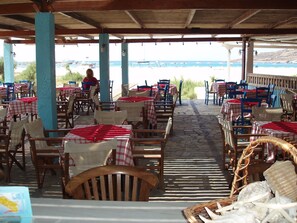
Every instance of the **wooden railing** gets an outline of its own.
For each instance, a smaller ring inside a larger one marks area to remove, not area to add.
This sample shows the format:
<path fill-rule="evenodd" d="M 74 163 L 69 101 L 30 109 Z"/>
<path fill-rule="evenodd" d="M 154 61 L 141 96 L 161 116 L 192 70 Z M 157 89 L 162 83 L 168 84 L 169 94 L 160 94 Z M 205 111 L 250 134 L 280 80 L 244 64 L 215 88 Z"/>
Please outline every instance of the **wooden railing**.
<path fill-rule="evenodd" d="M 297 77 L 287 76 L 274 75 L 260 74 L 250 73 L 248 74 L 247 75 L 247 83 L 248 81 L 249 85 L 260 86 L 266 86 L 269 84 L 275 84 L 276 88 L 284 90 L 285 89 L 297 89 Z"/>

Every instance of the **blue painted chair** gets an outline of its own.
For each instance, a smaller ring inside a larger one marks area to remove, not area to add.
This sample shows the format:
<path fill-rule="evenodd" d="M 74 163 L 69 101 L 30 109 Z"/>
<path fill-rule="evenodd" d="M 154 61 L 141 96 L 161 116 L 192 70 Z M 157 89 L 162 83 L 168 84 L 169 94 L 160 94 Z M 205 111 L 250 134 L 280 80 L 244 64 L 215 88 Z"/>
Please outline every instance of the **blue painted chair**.
<path fill-rule="evenodd" d="M 257 87 L 256 90 L 256 98 L 258 99 L 262 99 L 260 100 L 264 101 L 269 104 L 270 96 L 270 88 L 268 87 Z"/>
<path fill-rule="evenodd" d="M 7 101 L 8 102 L 16 99 L 14 88 L 14 83 L 3 83 L 3 86 L 6 87 L 6 97 L 5 101 Z"/>
<path fill-rule="evenodd" d="M 182 105 L 182 99 L 181 101 L 182 92 L 182 88 L 183 80 L 180 80 L 178 94 L 179 100 L 179 104 Z"/>
<path fill-rule="evenodd" d="M 237 119 L 237 124 L 240 125 L 251 125 L 251 118 L 252 108 L 253 106 L 257 106 L 260 107 L 261 105 L 262 99 L 254 98 L 242 98 L 240 99 L 241 103 L 241 114 L 238 120 Z"/>
<path fill-rule="evenodd" d="M 28 80 L 20 80 L 19 83 L 23 84 L 27 84 L 27 87 L 29 88 L 25 89 L 22 88 L 20 93 L 22 98 L 24 95 L 25 97 L 32 96 L 32 82 Z"/>
<path fill-rule="evenodd" d="M 210 90 L 209 87 L 208 81 L 205 80 L 204 82 L 205 90 L 205 104 L 208 105 L 210 95 L 211 97 L 212 95 L 213 103 L 214 105 L 216 100 L 216 97 L 215 99 L 216 93 L 216 92 Z"/>
<path fill-rule="evenodd" d="M 138 84 L 137 89 L 137 91 L 142 91 L 140 90 L 149 91 L 150 92 L 149 96 L 152 96 L 152 88 L 154 87 L 145 85 L 141 85 L 139 86 Z"/>
<path fill-rule="evenodd" d="M 76 84 L 76 81 L 72 81 L 72 80 L 67 83 L 69 84 Z"/>

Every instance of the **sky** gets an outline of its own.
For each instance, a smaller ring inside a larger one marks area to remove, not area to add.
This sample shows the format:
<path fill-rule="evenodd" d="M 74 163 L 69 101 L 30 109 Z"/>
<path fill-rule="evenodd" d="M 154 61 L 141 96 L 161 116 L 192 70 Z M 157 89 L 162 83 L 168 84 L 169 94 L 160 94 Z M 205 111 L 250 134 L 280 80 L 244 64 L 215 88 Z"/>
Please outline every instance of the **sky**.
<path fill-rule="evenodd" d="M 210 61 L 214 60 L 219 61 L 227 61 L 228 50 L 220 43 L 216 42 L 198 42 L 200 43 L 192 42 L 186 42 L 184 43 L 129 43 L 129 60 L 139 61 L 148 60 L 165 60 L 204 61 Z M 99 44 L 80 44 L 78 45 L 56 45 L 56 61 L 74 60 L 83 61 L 99 61 Z M 35 45 L 17 44 L 13 46 L 13 51 L 15 54 L 15 61 L 22 62 L 35 61 Z M 121 44 L 110 43 L 110 61 L 121 60 Z M 242 45 L 238 44 L 238 47 L 231 49 L 231 59 L 236 59 L 240 58 L 239 49 L 240 51 Z M 0 40 L 0 57 L 3 56 L 3 41 Z M 262 50 L 257 50 L 259 54 L 262 51 L 268 52 L 267 48 Z"/>

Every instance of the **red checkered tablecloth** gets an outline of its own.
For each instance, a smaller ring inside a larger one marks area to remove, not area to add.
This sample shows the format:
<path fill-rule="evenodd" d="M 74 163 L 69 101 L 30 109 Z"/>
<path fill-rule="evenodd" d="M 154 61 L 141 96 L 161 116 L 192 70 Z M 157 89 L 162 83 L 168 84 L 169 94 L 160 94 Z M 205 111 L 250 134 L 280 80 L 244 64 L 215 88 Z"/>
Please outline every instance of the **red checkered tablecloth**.
<path fill-rule="evenodd" d="M 74 96 L 78 94 L 81 94 L 81 88 L 79 87 L 57 87 L 56 90 L 59 91 L 60 95 L 63 97 L 68 97 L 74 95 Z"/>
<path fill-rule="evenodd" d="M 255 134 L 266 134 L 274 137 L 281 138 L 281 139 L 286 138 L 290 139 L 294 141 L 297 141 L 297 136 L 296 132 L 284 131 L 277 130 L 268 128 L 265 127 L 266 124 L 275 123 L 280 123 L 281 125 L 285 125 L 289 122 L 278 122 L 260 121 L 254 121 L 253 124 L 253 128 L 252 133 Z M 274 152 L 272 146 L 268 146 L 268 159 L 270 160 L 274 159 Z M 292 124 L 295 125 L 295 123 L 297 128 L 297 122 L 290 122 L 290 124 L 291 126 Z"/>
<path fill-rule="evenodd" d="M 156 112 L 155 111 L 154 101 L 153 97 L 141 97 L 145 99 L 139 101 L 144 101 L 144 104 L 146 111 L 147 109 L 148 121 L 154 126 L 158 125 L 157 124 Z M 118 101 L 130 103 L 134 103 L 132 101 L 126 100 L 130 97 L 122 97 L 118 99 Z"/>
<path fill-rule="evenodd" d="M 117 127 L 121 127 L 130 130 L 130 134 L 127 134 L 120 136 L 113 137 L 117 139 L 116 162 L 116 165 L 119 165 L 134 166 L 133 158 L 132 153 L 130 142 L 130 138 L 132 134 L 132 126 L 130 125 L 116 125 Z M 95 143 L 92 141 L 86 139 L 86 138 L 74 134 L 70 131 L 63 139 L 63 141 L 73 141 L 77 143 L 83 143 L 81 144 L 88 143 Z M 94 126 L 96 125 L 77 125 L 73 128 L 76 129 L 83 128 L 87 127 Z M 103 140 L 109 140 L 113 138 L 111 138 L 107 138 Z"/>
<path fill-rule="evenodd" d="M 11 119 L 14 115 L 31 114 L 35 115 L 38 114 L 37 104 L 37 100 L 33 101 L 27 101 L 16 100 L 9 102 L 9 103 L 7 115 L 8 119 Z M 32 98 L 34 98 L 33 96 Z"/>
<path fill-rule="evenodd" d="M 223 104 L 222 104 L 220 112 L 221 112 L 226 120 L 231 121 L 235 121 L 241 114 L 241 106 L 240 102 L 232 102 L 235 100 L 231 99 L 229 100 L 224 100 Z"/>
<path fill-rule="evenodd" d="M 215 93 L 216 91 L 216 93 L 219 97 L 223 97 L 226 93 L 226 86 L 225 82 L 215 82 L 212 84 L 212 88 Z"/>
<path fill-rule="evenodd" d="M 239 99 L 227 99 L 229 100 L 224 100 L 224 103 L 223 101 L 220 111 L 222 115 L 223 113 L 224 119 L 225 119 L 229 121 L 235 121 L 241 114 L 241 104 Z M 267 103 L 261 103 L 261 106 L 266 107 L 268 106 Z"/>

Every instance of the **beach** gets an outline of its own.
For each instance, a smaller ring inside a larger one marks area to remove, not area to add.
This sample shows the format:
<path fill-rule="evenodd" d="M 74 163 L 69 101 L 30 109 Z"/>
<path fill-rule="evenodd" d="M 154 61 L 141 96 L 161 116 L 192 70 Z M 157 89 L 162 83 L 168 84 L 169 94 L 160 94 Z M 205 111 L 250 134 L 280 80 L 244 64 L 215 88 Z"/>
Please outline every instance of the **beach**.
<path fill-rule="evenodd" d="M 205 80 L 209 80 L 213 77 L 219 79 L 224 79 L 227 81 L 235 81 L 239 82 L 241 79 L 241 74 L 242 70 L 240 66 L 235 66 L 231 67 L 230 72 L 230 77 L 228 74 L 228 70 L 226 66 L 165 66 L 161 67 L 153 66 L 129 66 L 129 83 L 139 85 L 144 85 L 146 79 L 149 86 L 150 85 L 155 84 L 160 79 L 165 79 L 190 80 L 199 82 L 203 82 Z M 265 74 L 279 75 L 283 75 L 292 76 L 292 74 L 297 74 L 297 68 L 293 67 L 271 66 L 259 67 L 254 67 L 254 73 Z M 120 66 L 110 66 L 110 80 L 114 80 L 114 92 L 120 92 L 122 80 L 122 72 Z M 84 75 L 86 70 L 90 66 L 69 66 L 73 72 L 78 72 Z M 66 73 L 66 68 L 61 67 L 55 70 L 58 77 Z M 97 66 L 92 68 L 94 72 L 94 76 L 98 79 L 100 79 L 99 74 L 99 67 Z"/>

